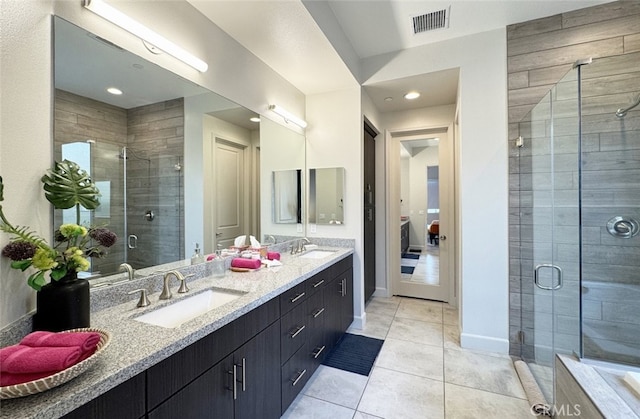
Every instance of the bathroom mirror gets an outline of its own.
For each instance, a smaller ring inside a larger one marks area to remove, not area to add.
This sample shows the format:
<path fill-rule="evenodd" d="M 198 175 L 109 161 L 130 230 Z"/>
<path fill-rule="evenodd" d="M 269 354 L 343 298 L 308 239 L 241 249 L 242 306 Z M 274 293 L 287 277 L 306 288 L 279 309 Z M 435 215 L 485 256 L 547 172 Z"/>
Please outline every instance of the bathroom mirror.
<path fill-rule="evenodd" d="M 309 170 L 309 223 L 314 224 L 340 225 L 344 224 L 344 202 L 345 168 L 314 168 Z"/>
<path fill-rule="evenodd" d="M 302 223 L 302 182 L 301 184 L 302 173 L 301 169 L 292 170 L 274 171 L 272 174 L 273 179 L 272 190 L 272 208 L 273 222 L 277 224 L 297 224 Z"/>
<path fill-rule="evenodd" d="M 304 236 L 303 228 L 305 193 L 304 189 L 305 157 L 305 138 L 302 134 L 264 118 L 261 122 L 261 151 L 261 178 L 269 181 L 261 183 L 262 208 L 265 209 L 265 200 L 271 208 L 262 212 L 261 219 L 261 230 L 264 238 L 270 235 L 283 238 Z M 262 140 L 269 137 L 269 141 Z"/>
<path fill-rule="evenodd" d="M 216 94 L 84 30 L 58 17 L 54 17 L 54 78 L 55 82 L 54 159 L 66 158 L 79 162 L 90 174 L 101 190 L 101 207 L 95 211 L 83 213 L 83 220 L 96 225 L 106 225 L 118 235 L 118 240 L 107 257 L 93 260 L 90 275 L 102 276 L 117 272 L 120 263 L 128 262 L 136 269 L 182 260 L 190 256 L 194 244 L 184 242 L 193 231 L 209 231 L 209 242 L 199 244 L 207 253 L 215 248 L 216 229 L 226 227 L 234 222 L 234 217 L 242 217 L 241 234 L 260 235 L 261 212 L 270 213 L 270 201 L 261 205 L 259 184 L 271 185 L 271 176 L 262 183 L 259 169 L 260 151 L 270 139 L 261 132 L 260 122 L 251 122 L 250 118 L 258 115 Z M 244 150 L 243 171 L 249 174 L 241 188 L 244 201 L 236 206 L 214 205 L 217 197 L 215 187 L 230 178 L 224 171 L 211 174 L 205 167 L 216 158 L 216 149 L 206 155 L 205 139 L 214 128 L 225 146 L 237 147 Z M 70 217 L 57 209 L 54 213 L 54 226 Z M 115 96 L 105 90 L 115 86 L 123 93 Z M 194 199 L 185 199 L 185 191 L 195 189 Z M 208 226 L 204 222 L 212 215 L 216 217 Z M 191 217 L 191 213 L 202 214 L 205 216 Z"/>

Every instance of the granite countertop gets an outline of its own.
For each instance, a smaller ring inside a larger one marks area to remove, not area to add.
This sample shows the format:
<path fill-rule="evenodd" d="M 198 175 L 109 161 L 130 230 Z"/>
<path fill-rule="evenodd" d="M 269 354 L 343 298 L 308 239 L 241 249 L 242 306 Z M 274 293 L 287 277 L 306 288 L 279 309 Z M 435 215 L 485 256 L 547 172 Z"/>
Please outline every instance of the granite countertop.
<path fill-rule="evenodd" d="M 171 286 L 173 293 L 173 300 L 159 301 L 157 292 L 149 295 L 151 306 L 143 308 L 136 308 L 138 295 L 127 296 L 128 301 L 92 313 L 91 326 L 109 331 L 111 335 L 111 342 L 94 366 L 84 373 L 61 386 L 41 393 L 14 399 L 0 400 L 0 418 L 57 418 L 75 409 L 227 324 L 354 252 L 352 248 L 330 248 L 323 245 L 322 250 L 334 250 L 333 254 L 321 259 L 302 258 L 298 255 L 282 254 L 282 267 L 264 268 L 254 272 L 241 273 L 228 271 L 222 278 L 207 276 L 189 281 L 190 292 L 186 294 L 177 294 L 177 282 L 172 279 Z M 133 318 L 171 303 L 196 294 L 212 287 L 246 293 L 239 298 L 187 322 L 176 328 L 165 328 L 136 321 Z"/>

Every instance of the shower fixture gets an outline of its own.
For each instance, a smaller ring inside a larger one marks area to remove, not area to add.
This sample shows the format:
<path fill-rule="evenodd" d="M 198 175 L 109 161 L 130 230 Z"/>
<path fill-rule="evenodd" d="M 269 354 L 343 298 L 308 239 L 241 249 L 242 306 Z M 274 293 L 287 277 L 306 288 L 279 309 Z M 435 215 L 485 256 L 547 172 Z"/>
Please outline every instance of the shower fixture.
<path fill-rule="evenodd" d="M 636 96 L 636 97 L 633 104 L 630 106 L 626 108 L 620 108 L 616 111 L 615 115 L 619 118 L 622 118 L 626 116 L 627 112 L 631 110 L 637 106 L 640 105 L 640 94 Z"/>

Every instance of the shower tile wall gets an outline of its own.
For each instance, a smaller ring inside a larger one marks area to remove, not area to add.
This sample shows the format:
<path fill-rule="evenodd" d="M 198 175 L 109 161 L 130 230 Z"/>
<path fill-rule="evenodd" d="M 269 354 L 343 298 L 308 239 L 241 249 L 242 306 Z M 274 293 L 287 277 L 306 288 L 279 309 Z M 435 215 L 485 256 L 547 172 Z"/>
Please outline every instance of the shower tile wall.
<path fill-rule="evenodd" d="M 640 304 L 640 236 L 624 239 L 610 235 L 606 228 L 607 221 L 614 216 L 630 217 L 640 221 L 640 110 L 634 109 L 621 120 L 612 113 L 618 108 L 628 106 L 640 93 L 640 51 L 632 53 L 599 59 L 583 69 L 582 95 L 583 99 L 583 135 L 591 140 L 598 147 L 583 154 L 583 308 L 584 353 L 586 357 L 617 361 L 633 364 L 640 364 Z M 635 15 L 636 22 L 640 22 L 640 15 Z"/>
<path fill-rule="evenodd" d="M 123 161 L 118 158 L 121 148 L 128 146 L 128 225 L 129 233 L 138 235 L 138 248 L 129 251 L 129 262 L 135 267 L 155 265 L 183 258 L 183 218 L 182 159 L 184 139 L 184 112 L 183 99 L 176 99 L 127 110 L 56 89 L 55 102 L 55 155 L 60 156 L 62 143 L 92 140 L 92 168 L 94 181 L 111 180 L 111 205 L 109 218 L 95 218 L 95 224 L 106 223 L 118 235 L 119 241 L 110 251 L 108 257 L 93 261 L 93 271 L 116 272 L 120 263 L 124 261 L 124 246 L 127 239 L 124 234 Z M 154 221 L 148 222 L 144 215 L 150 209 L 155 215 Z"/>
<path fill-rule="evenodd" d="M 92 271 L 97 272 L 114 272 L 124 259 L 124 249 L 121 244 L 124 239 L 124 232 L 123 185 L 121 171 L 121 160 L 117 159 L 121 148 L 126 145 L 127 135 L 127 119 L 126 110 L 58 89 L 55 90 L 54 114 L 54 154 L 59 161 L 62 144 L 92 140 L 92 169 L 94 181 L 110 181 L 110 197 L 111 205 L 109 218 L 94 218 L 94 223 L 98 225 L 107 224 L 109 228 L 117 234 L 119 242 L 109 250 L 108 257 L 92 261 Z M 56 218 L 53 225 L 59 226 L 61 222 L 60 213 L 56 211 Z"/>
<path fill-rule="evenodd" d="M 128 224 L 129 234 L 135 234 L 138 238 L 138 247 L 129 251 L 129 260 L 132 266 L 145 266 L 162 264 L 183 258 L 183 226 L 182 159 L 184 144 L 184 100 L 181 98 L 127 110 L 128 154 Z M 149 211 L 153 211 L 155 218 L 150 221 L 144 215 Z"/>
<path fill-rule="evenodd" d="M 628 72 L 638 68 L 638 54 L 640 50 L 640 1 L 618 1 L 593 7 L 509 26 L 507 32 L 509 87 L 510 215 L 510 331 L 511 354 L 532 358 L 534 354 L 531 337 L 526 334 L 533 326 L 533 319 L 540 321 L 548 309 L 542 304 L 536 308 L 532 280 L 532 249 L 528 246 L 534 233 L 529 222 L 522 222 L 520 214 L 526 217 L 532 211 L 531 202 L 521 181 L 528 175 L 520 172 L 520 158 L 512 140 L 519 136 L 518 124 L 567 72 L 578 58 L 619 56 L 606 66 L 583 67 L 587 76 L 595 91 L 612 88 L 603 84 L 602 76 L 616 86 L 629 85 L 632 91 L 639 77 Z M 584 113 L 588 114 L 585 122 L 588 133 L 583 138 L 585 185 L 598 185 L 585 191 L 584 261 L 591 262 L 585 265 L 584 280 L 591 281 L 584 299 L 584 332 L 588 337 L 589 329 L 608 330 L 608 340 L 619 346 L 614 337 L 624 336 L 631 330 L 636 337 L 639 330 L 628 322 L 606 323 L 612 321 L 639 319 L 638 311 L 623 302 L 637 297 L 628 282 L 638 283 L 638 248 L 629 241 L 623 246 L 619 241 L 612 247 L 613 238 L 602 231 L 602 219 L 612 211 L 638 209 L 638 194 L 639 172 L 637 166 L 627 171 L 626 176 L 617 171 L 621 155 L 614 155 L 624 147 L 624 160 L 638 160 L 634 153 L 638 147 L 637 134 L 638 126 L 637 113 L 624 121 L 628 134 L 620 134 L 620 120 L 615 135 L 614 120 L 606 121 L 597 113 L 608 112 L 630 101 L 632 92 L 628 92 L 626 98 L 609 96 L 585 98 Z M 557 332 L 576 329 L 577 297 L 566 301 L 555 301 Z M 572 255 L 578 250 L 560 243 L 555 250 L 555 256 Z M 577 233 L 569 226 L 555 228 L 556 242 L 564 235 Z M 614 191 L 621 182 L 631 187 L 627 194 Z M 594 357 L 593 348 L 585 337 L 585 353 Z M 525 330 L 525 345 L 520 343 L 517 335 L 520 330 Z M 570 270 L 564 274 L 577 279 L 578 272 Z M 560 176 L 559 181 L 573 181 L 574 177 Z M 605 208 L 615 203 L 623 208 Z M 567 93 L 560 85 L 558 95 Z M 587 74 L 598 71 L 599 77 Z M 611 281 L 623 284 L 611 286 Z"/>

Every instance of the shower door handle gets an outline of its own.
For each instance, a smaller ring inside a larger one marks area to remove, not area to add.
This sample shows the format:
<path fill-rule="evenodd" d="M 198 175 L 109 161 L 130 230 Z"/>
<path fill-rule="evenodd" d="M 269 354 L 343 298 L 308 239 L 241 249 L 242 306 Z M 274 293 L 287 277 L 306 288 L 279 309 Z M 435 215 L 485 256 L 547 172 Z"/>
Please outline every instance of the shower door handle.
<path fill-rule="evenodd" d="M 133 249 L 137 248 L 137 242 L 138 238 L 136 235 L 132 234 L 128 236 L 128 247 L 129 249 Z"/>
<path fill-rule="evenodd" d="M 560 289 L 563 285 L 563 271 L 559 266 L 551 264 L 540 264 L 535 267 L 534 272 L 534 284 L 539 288 L 545 290 L 551 290 L 551 291 Z M 558 271 L 558 283 L 554 286 L 546 286 L 541 284 L 539 280 L 539 271 L 544 268 L 549 268 Z"/>

